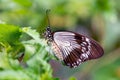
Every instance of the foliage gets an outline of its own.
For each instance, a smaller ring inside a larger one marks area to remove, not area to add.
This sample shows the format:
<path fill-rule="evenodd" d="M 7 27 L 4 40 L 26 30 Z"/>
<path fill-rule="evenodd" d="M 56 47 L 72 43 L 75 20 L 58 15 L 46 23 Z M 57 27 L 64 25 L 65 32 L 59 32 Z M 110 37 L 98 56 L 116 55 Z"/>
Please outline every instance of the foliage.
<path fill-rule="evenodd" d="M 0 79 L 19 80 L 55 80 L 64 79 L 64 80 L 68 79 L 73 80 L 108 80 L 119 80 L 120 78 L 120 68 L 119 64 L 120 58 L 120 53 L 119 55 L 120 49 L 120 9 L 119 4 L 120 6 L 120 0 L 46 0 L 48 1 L 42 0 L 23 0 L 25 1 L 17 0 L 0 0 L 0 76 L 1 74 Z M 54 56 L 50 55 L 49 57 L 50 50 L 46 43 L 46 42 L 42 37 L 43 32 L 44 32 L 47 25 L 48 24 L 46 18 L 46 12 L 45 14 L 46 9 L 51 9 L 50 16 L 50 21 L 52 28 L 52 30 L 70 30 L 82 33 L 88 33 L 88 35 L 93 37 L 94 39 L 99 41 L 102 46 L 103 46 L 105 53 L 103 57 L 97 60 L 89 61 L 80 65 L 78 68 L 73 69 L 66 67 L 61 64 L 56 64 L 60 62 L 58 62 L 51 66 L 49 63 L 49 59 L 54 59 Z M 57 78 L 54 77 L 59 77 Z"/>
<path fill-rule="evenodd" d="M 52 75 L 52 70 L 50 66 L 50 64 L 48 64 L 50 57 L 46 56 L 48 55 L 48 51 L 45 48 L 46 44 L 44 40 L 40 39 L 39 34 L 34 30 L 28 27 L 24 28 L 18 28 L 20 27 L 4 24 L 0 24 L 0 31 L 1 41 L 0 64 L 0 79 L 4 79 L 21 80 L 34 80 L 38 79 L 43 80 L 53 80 Z M 24 40 L 20 41 L 18 40 L 22 37 L 20 36 L 24 36 L 24 35 L 23 32 L 32 38 L 24 42 Z M 23 59 L 22 62 L 19 62 L 18 59 L 20 56 L 18 55 L 22 54 L 20 53 L 25 54 Z M 24 50 L 21 52 L 20 46 L 24 46 L 25 48 L 25 52 Z M 10 50 L 8 50 L 8 48 L 13 48 Z M 20 44 L 21 42 L 21 45 L 18 45 L 18 43 Z M 18 46 L 20 47 L 15 47 Z M 14 44 L 11 44 L 12 43 Z M 14 54 L 15 53 L 17 54 Z"/>

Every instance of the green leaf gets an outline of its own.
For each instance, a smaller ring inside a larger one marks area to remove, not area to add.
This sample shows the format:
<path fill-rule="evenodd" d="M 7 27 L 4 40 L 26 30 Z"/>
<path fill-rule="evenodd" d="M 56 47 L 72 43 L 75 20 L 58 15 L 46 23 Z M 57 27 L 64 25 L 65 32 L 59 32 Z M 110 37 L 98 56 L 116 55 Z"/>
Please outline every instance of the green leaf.
<path fill-rule="evenodd" d="M 15 43 L 19 40 L 21 33 L 19 29 L 19 27 L 11 25 L 4 24 L 0 24 L 0 42 L 6 42 L 4 43 L 14 44 Z"/>
<path fill-rule="evenodd" d="M 5 71 L 1 71 L 0 74 L 0 80 L 31 80 L 31 78 L 22 71 L 18 71 L 10 70 L 3 70 Z"/>
<path fill-rule="evenodd" d="M 3 69 L 7 69 L 11 68 L 9 64 L 9 60 L 7 56 L 7 54 L 4 48 L 3 47 L 0 53 L 0 68 Z"/>
<path fill-rule="evenodd" d="M 35 79 L 37 78 L 38 79 L 40 78 L 42 80 L 53 80 L 52 75 L 52 70 L 50 64 L 49 65 L 48 61 L 50 58 L 50 56 L 45 56 L 48 54 L 48 50 L 46 49 L 47 45 L 48 44 L 46 44 L 44 39 L 40 38 L 39 34 L 36 30 L 32 29 L 29 27 L 24 27 L 22 30 L 22 32 L 26 33 L 27 35 L 31 37 L 30 40 L 24 41 L 22 41 L 22 42 L 25 47 L 25 55 L 23 60 L 26 62 L 27 66 L 29 66 L 26 71 L 27 71 L 30 76 Z M 29 73 L 30 72 L 32 73 Z M 41 77 L 38 77 L 39 76 Z"/>

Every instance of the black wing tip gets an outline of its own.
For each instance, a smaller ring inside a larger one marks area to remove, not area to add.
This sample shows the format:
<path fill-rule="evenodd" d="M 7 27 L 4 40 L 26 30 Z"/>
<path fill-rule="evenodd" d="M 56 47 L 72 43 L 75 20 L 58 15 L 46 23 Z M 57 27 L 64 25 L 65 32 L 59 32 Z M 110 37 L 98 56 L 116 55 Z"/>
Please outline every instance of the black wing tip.
<path fill-rule="evenodd" d="M 92 47 L 93 52 L 97 53 L 96 54 L 94 58 L 95 59 L 102 57 L 104 54 L 104 50 L 102 46 L 97 42 L 95 40 L 91 40 L 93 41 L 91 42 L 93 46 Z M 94 55 L 94 54 L 93 53 L 93 55 Z"/>

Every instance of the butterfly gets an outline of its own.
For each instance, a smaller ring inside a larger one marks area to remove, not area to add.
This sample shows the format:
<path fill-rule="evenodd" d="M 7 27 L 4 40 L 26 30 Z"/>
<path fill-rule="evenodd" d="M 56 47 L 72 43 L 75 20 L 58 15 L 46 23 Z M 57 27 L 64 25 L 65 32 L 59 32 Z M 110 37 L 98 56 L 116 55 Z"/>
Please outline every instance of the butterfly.
<path fill-rule="evenodd" d="M 51 46 L 52 49 L 54 53 L 57 58 L 65 63 L 65 65 L 66 65 L 72 68 L 72 67 L 76 67 L 82 63 L 83 62 L 91 59 L 95 59 L 100 57 L 102 56 L 104 52 L 102 47 L 94 40 L 86 36 L 73 32 L 69 31 L 65 31 L 55 32 L 51 33 L 50 27 L 47 27 L 46 35 L 45 36 L 48 41 L 48 42 Z"/>
<path fill-rule="evenodd" d="M 59 60 L 64 62 L 65 65 L 71 67 L 69 68 L 74 68 L 78 66 L 83 62 L 88 61 L 86 60 L 96 59 L 100 57 L 104 54 L 104 51 L 102 47 L 94 40 L 84 35 L 79 34 L 74 32 L 68 31 L 52 32 L 51 33 L 51 29 L 49 25 L 46 29 L 45 36 L 45 37 L 50 45 L 55 55 Z"/>

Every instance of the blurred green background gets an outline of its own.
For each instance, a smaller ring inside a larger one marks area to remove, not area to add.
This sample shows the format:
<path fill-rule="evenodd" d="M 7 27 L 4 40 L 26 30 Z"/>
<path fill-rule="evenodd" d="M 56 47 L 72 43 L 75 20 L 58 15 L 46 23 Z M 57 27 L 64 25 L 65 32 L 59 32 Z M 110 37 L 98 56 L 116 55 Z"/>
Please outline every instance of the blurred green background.
<path fill-rule="evenodd" d="M 12 80 L 60 80 L 114 80 L 120 80 L 120 5 L 120 0 L 23 0 L 25 1 L 19 0 L 0 0 L 0 80 L 5 80 L 3 79 Z M 46 16 L 46 12 L 47 8 L 51 10 L 49 15 L 51 27 L 52 27 L 52 31 L 67 30 L 77 32 L 85 35 L 90 36 L 101 44 L 104 49 L 104 54 L 102 58 L 96 60 L 92 60 L 84 63 L 82 64 L 78 67 L 74 69 L 69 68 L 63 65 L 50 54 L 50 50 L 42 36 L 43 33 L 48 24 Z M 24 57 L 21 56 L 24 54 Z"/>

